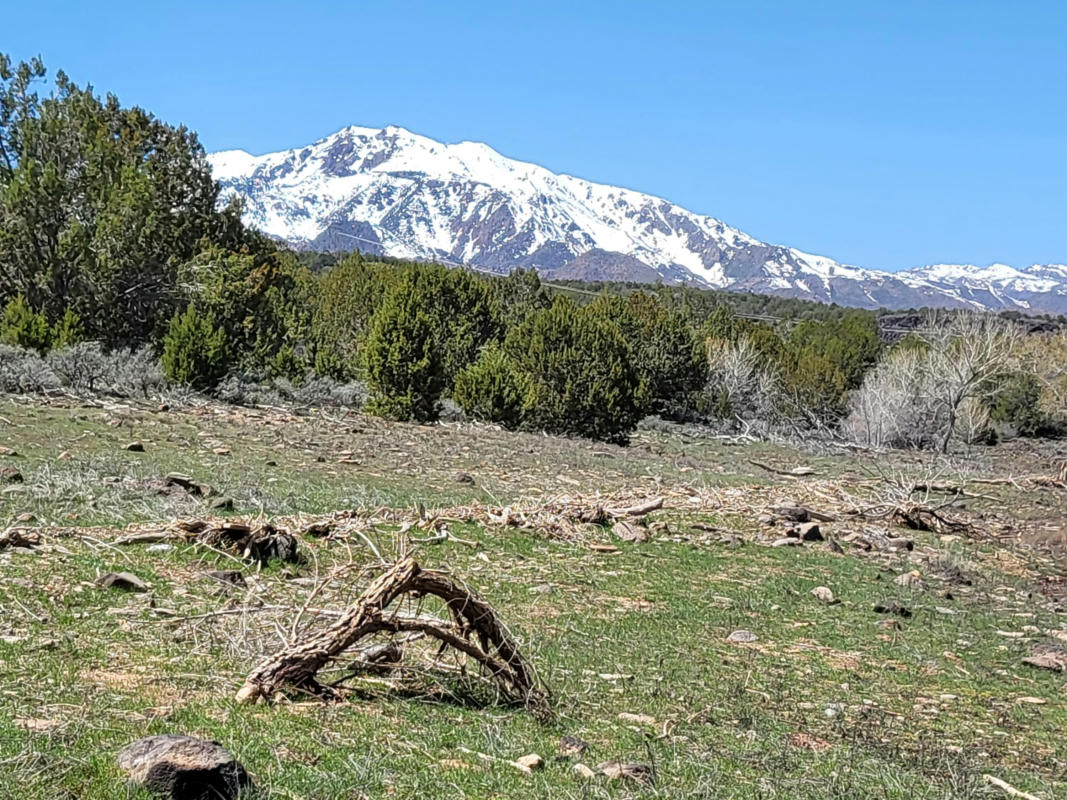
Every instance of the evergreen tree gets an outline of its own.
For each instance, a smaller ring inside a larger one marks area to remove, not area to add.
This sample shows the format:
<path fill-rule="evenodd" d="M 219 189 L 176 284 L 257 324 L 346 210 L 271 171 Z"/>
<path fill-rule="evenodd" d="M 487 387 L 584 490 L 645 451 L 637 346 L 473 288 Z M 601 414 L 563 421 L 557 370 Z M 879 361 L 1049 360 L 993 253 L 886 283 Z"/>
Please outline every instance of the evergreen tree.
<path fill-rule="evenodd" d="M 359 254 L 355 253 L 334 266 L 318 279 L 314 295 L 314 306 L 311 318 L 311 337 L 315 351 L 315 372 L 341 380 L 350 380 L 359 376 L 362 370 L 361 348 L 368 332 L 371 318 L 396 277 L 395 269 L 384 264 L 368 262 Z"/>
<path fill-rule="evenodd" d="M 31 349 L 43 354 L 50 349 L 52 342 L 52 332 L 44 315 L 33 310 L 23 295 L 19 294 L 7 303 L 0 321 L 0 343 Z"/>
<path fill-rule="evenodd" d="M 621 443 L 625 443 L 647 407 L 648 393 L 633 362 L 632 351 L 616 325 L 604 314 L 595 308 L 578 309 L 572 301 L 559 296 L 551 307 L 531 315 L 524 323 L 511 331 L 505 341 L 505 351 L 526 385 L 523 407 L 524 427 Z"/>
<path fill-rule="evenodd" d="M 469 365 L 456 376 L 453 398 L 469 417 L 477 420 L 497 423 L 508 429 L 518 428 L 522 421 L 522 411 L 524 396 L 524 382 L 502 347 L 495 342 L 489 344 L 482 352 L 478 360 Z"/>
<path fill-rule="evenodd" d="M 615 323 L 632 350 L 633 360 L 646 387 L 651 401 L 650 411 L 668 417 L 678 418 L 684 415 L 696 405 L 696 393 L 703 385 L 707 371 L 705 349 L 681 312 L 671 306 L 660 297 L 644 292 L 632 292 L 624 298 L 614 295 L 602 295 L 590 306 Z"/>
<path fill-rule="evenodd" d="M 164 339 L 161 361 L 165 376 L 173 382 L 204 391 L 214 388 L 226 373 L 231 363 L 225 333 L 211 316 L 199 312 L 191 303 L 183 313 L 174 315 Z"/>
<path fill-rule="evenodd" d="M 90 89 L 77 87 L 60 71 L 52 93 L 43 99 L 32 89 L 46 74 L 39 59 L 16 65 L 0 53 L 0 303 L 19 293 L 52 324 L 58 322 L 68 307 L 80 316 L 87 335 L 116 344 L 140 343 L 161 330 L 180 302 L 176 288 L 177 268 L 201 249 L 202 240 L 234 243 L 244 236 L 236 206 L 223 212 L 217 211 L 218 189 L 196 136 L 184 128 L 169 126 L 139 108 L 123 108 L 115 97 L 97 98 Z"/>
<path fill-rule="evenodd" d="M 302 289 L 301 269 L 291 254 L 280 251 L 265 240 L 237 251 L 211 246 L 180 268 L 179 275 L 187 296 L 201 316 L 212 319 L 223 333 L 230 358 L 241 368 L 297 377 L 304 374 L 303 364 L 296 354 L 297 349 L 303 349 L 310 315 Z"/>
<path fill-rule="evenodd" d="M 370 412 L 387 418 L 399 420 L 434 421 L 439 413 L 439 399 L 446 385 L 443 355 L 439 346 L 433 318 L 424 308 L 427 300 L 413 272 L 403 277 L 385 299 L 381 307 L 374 316 L 364 349 L 366 375 L 372 395 L 368 408 Z"/>

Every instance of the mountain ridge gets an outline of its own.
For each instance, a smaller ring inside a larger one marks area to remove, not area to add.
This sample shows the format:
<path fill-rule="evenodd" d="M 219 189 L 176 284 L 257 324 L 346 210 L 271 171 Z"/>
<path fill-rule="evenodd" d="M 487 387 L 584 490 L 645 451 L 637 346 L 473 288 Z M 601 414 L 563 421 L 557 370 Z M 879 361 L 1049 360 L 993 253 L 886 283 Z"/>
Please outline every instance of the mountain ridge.
<path fill-rule="evenodd" d="M 654 195 L 555 173 L 534 163 L 507 158 L 481 142 L 446 144 L 392 125 L 381 129 L 350 126 L 306 146 L 257 156 L 238 150 L 219 151 L 207 157 L 226 201 L 235 194 L 243 199 L 245 222 L 299 249 L 356 250 L 399 257 L 459 263 L 501 273 L 517 268 L 534 268 L 548 277 L 664 282 L 802 298 L 865 308 L 944 307 L 1067 313 L 1067 266 L 1051 264 L 1018 269 L 997 263 L 987 267 L 937 264 L 893 273 L 852 266 L 783 245 L 764 243 L 716 218 L 694 213 Z"/>

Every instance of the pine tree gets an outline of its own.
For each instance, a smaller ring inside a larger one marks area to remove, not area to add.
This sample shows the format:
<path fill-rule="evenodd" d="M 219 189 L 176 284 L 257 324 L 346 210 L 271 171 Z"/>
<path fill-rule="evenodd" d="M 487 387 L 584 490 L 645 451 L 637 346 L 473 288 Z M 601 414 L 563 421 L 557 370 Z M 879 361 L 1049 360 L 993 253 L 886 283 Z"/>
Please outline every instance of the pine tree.
<path fill-rule="evenodd" d="M 204 391 L 214 388 L 226 373 L 231 362 L 224 331 L 216 325 L 212 317 L 199 312 L 191 303 L 183 313 L 174 315 L 164 339 L 161 361 L 165 376 L 173 382 Z"/>

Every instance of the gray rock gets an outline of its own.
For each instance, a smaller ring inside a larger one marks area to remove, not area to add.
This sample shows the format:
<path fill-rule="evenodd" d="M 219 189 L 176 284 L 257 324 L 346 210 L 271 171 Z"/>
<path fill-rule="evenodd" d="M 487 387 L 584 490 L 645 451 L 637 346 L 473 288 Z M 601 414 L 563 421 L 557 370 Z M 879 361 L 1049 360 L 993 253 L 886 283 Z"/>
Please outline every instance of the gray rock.
<path fill-rule="evenodd" d="M 733 631 L 727 638 L 728 641 L 736 643 L 751 643 L 757 641 L 758 637 L 754 633 L 742 629 Z"/>
<path fill-rule="evenodd" d="M 247 771 L 230 753 L 217 743 L 189 736 L 163 734 L 144 738 L 131 743 L 117 755 L 118 764 L 131 781 L 165 798 L 172 800 L 234 800 L 242 789 L 251 785 Z"/>
<path fill-rule="evenodd" d="M 782 538 L 775 541 L 770 545 L 773 547 L 801 546 L 802 540 L 798 538 L 790 537 Z"/>
<path fill-rule="evenodd" d="M 819 524 L 815 522 L 807 522 L 799 525 L 798 530 L 799 538 L 805 541 L 823 541 L 824 537 L 821 532 Z"/>
<path fill-rule="evenodd" d="M 149 590 L 149 586 L 142 580 L 132 573 L 126 572 L 111 572 L 100 577 L 96 580 L 96 584 L 103 588 L 111 588 L 134 592 L 145 592 Z"/>
<path fill-rule="evenodd" d="M 144 445 L 139 442 L 131 442 L 124 446 L 124 450 L 131 452 L 136 452 L 140 453 L 145 451 Z"/>

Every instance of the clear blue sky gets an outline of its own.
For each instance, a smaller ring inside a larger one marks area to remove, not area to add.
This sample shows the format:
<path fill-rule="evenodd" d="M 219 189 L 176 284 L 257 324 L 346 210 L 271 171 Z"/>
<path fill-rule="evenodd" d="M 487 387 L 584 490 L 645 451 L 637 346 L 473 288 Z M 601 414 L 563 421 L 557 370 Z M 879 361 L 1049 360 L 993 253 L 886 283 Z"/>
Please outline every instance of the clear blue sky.
<path fill-rule="evenodd" d="M 63 68 L 74 78 L 198 130 L 207 149 L 241 148 L 258 153 L 306 144 L 346 125 L 400 125 L 443 141 L 483 140 L 503 153 L 559 171 L 661 195 L 694 211 L 714 215 L 764 240 L 787 244 L 863 266 L 894 269 L 936 262 L 1067 263 L 1067 2 L 824 0 L 701 2 L 336 2 L 114 2 L 102 3 L 8 3 L 0 47 L 18 59 L 41 53 L 50 69 Z"/>

